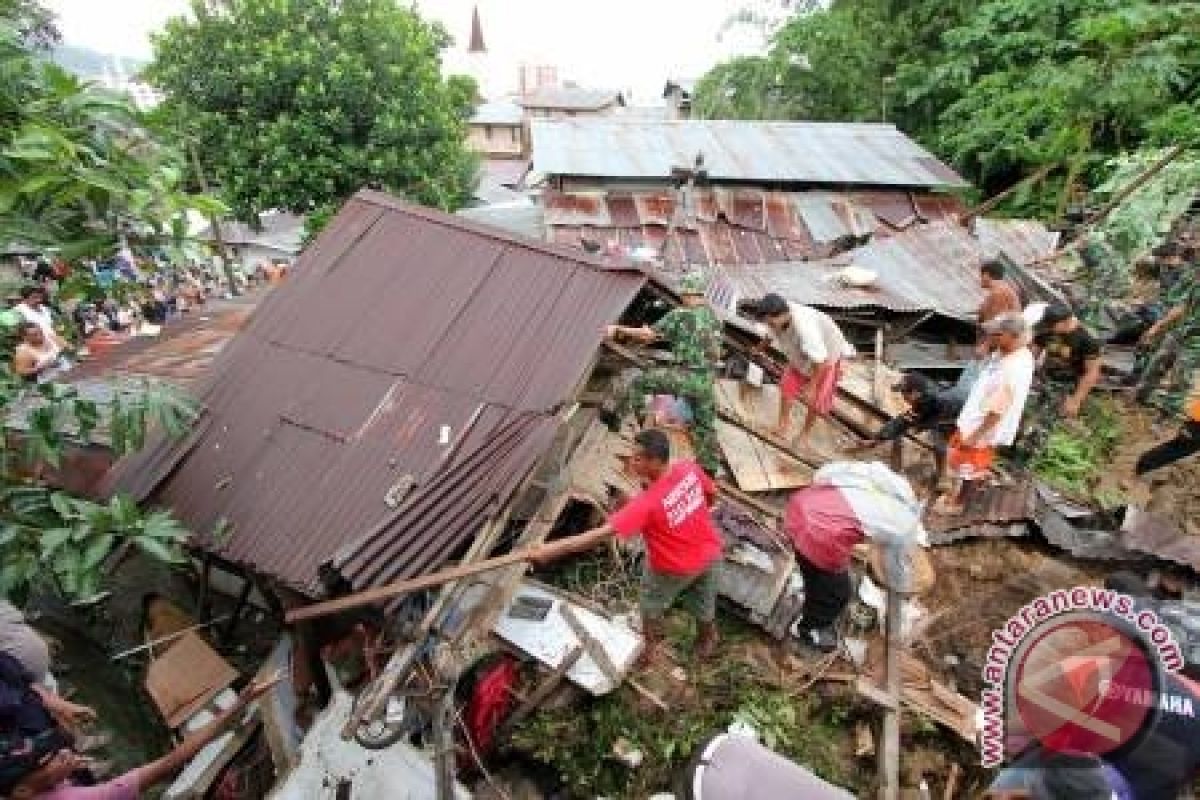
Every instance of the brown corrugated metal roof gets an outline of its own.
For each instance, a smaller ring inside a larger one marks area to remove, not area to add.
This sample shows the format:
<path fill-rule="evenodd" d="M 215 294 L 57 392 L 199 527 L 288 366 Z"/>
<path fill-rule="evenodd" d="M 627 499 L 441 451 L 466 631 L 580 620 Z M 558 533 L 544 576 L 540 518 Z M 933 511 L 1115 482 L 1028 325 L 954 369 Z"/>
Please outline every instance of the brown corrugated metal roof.
<path fill-rule="evenodd" d="M 556 410 L 572 397 L 600 342 L 602 325 L 616 320 L 646 280 L 641 273 L 617 269 L 577 251 L 526 240 L 454 217 L 410 207 L 380 193 L 362 192 L 349 202 L 301 258 L 292 278 L 265 301 L 247 328 L 222 353 L 201 398 L 207 412 L 200 428 L 184 443 L 160 443 L 117 468 L 115 486 L 171 506 L 210 552 L 315 594 L 319 566 L 334 561 L 358 588 L 435 569 L 471 538 L 532 469 L 557 430 Z M 214 541 L 209 534 L 223 522 L 231 533 Z M 395 494 L 410 478 L 414 485 L 397 505 Z"/>
<path fill-rule="evenodd" d="M 949 221 L 965 210 L 956 198 L 896 190 L 839 193 L 826 191 L 794 192 L 715 188 L 694 191 L 686 213 L 676 214 L 677 195 L 670 191 L 606 191 L 566 193 L 547 189 L 542 198 L 548 240 L 578 247 L 582 238 L 612 241 L 633 249 L 640 246 L 660 247 L 673 218 L 676 226 L 665 256 L 667 266 L 756 264 L 817 259 L 831 255 L 835 241 L 847 237 L 886 237 L 925 222 Z"/>

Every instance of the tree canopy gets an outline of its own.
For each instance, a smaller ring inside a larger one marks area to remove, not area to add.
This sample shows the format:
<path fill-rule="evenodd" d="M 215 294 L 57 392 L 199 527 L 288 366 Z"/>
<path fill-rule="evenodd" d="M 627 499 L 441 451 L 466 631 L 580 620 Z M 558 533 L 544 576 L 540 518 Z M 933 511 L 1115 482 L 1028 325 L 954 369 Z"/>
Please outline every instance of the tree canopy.
<path fill-rule="evenodd" d="M 1046 164 L 1059 166 L 1055 181 L 1074 181 L 1124 150 L 1196 139 L 1200 130 L 1200 3 L 1168 0 L 940 0 L 835 0 L 827 10 L 798 14 L 778 31 L 767 54 L 718 66 L 698 86 L 695 108 L 708 117 L 892 121 L 951 163 L 989 194 Z"/>
<path fill-rule="evenodd" d="M 112 254 L 120 239 L 154 238 L 165 242 L 186 233 L 186 212 L 190 209 L 217 211 L 222 207 L 210 199 L 189 194 L 184 188 L 181 153 L 157 140 L 143 125 L 129 97 L 91 86 L 31 50 L 24 34 L 6 18 L 0 17 L 0 240 L 58 252 L 66 257 Z"/>
<path fill-rule="evenodd" d="M 206 0 L 193 0 L 191 18 L 174 18 L 155 40 L 155 58 L 146 76 L 167 94 L 166 105 L 179 126 L 194 133 L 202 161 L 212 172 L 221 194 L 239 218 L 253 222 L 259 212 L 275 208 L 305 213 L 335 205 L 363 186 L 376 186 L 446 210 L 460 206 L 472 191 L 477 163 L 465 144 L 467 119 L 475 102 L 475 87 L 469 79 L 442 79 L 439 54 L 450 42 L 444 30 L 393 0 Z"/>

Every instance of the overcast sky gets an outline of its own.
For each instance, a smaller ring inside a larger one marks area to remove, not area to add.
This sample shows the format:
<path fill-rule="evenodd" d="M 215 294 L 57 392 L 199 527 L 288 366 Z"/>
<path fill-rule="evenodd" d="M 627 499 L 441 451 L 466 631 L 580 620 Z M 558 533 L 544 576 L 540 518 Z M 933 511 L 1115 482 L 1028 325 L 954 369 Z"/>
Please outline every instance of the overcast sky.
<path fill-rule="evenodd" d="M 562 77 L 590 86 L 633 89 L 639 103 L 656 100 L 667 76 L 697 77 L 722 57 L 757 47 L 756 35 L 745 29 L 728 32 L 718 40 L 721 28 L 732 13 L 756 0 L 477 0 L 417 0 L 422 13 L 440 20 L 454 35 L 459 46 L 466 46 L 472 6 L 479 6 L 493 74 L 497 76 L 495 90 L 515 88 L 518 63 L 524 62 L 556 64 Z M 188 9 L 188 0 L 44 0 L 59 16 L 59 25 L 65 41 L 116 54 L 149 59 L 151 54 L 150 33 L 162 27 L 167 19 Z M 458 64 L 457 54 L 452 54 L 447 62 Z"/>

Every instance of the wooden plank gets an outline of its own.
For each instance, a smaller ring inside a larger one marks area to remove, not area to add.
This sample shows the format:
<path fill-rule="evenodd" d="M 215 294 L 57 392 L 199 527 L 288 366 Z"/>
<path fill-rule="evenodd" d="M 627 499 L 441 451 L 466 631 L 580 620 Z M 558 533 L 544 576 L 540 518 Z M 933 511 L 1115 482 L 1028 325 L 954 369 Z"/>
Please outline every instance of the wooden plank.
<path fill-rule="evenodd" d="M 733 423 L 742 425 L 760 438 L 777 445 L 769 433 L 777 425 L 781 396 L 779 386 L 775 384 L 766 384 L 760 387 L 753 387 L 734 380 L 723 379 L 716 382 L 716 393 L 719 413 Z M 816 423 L 811 433 L 808 446 L 818 462 L 830 457 L 853 442 L 852 438 L 830 418 L 820 418 Z M 792 432 L 798 432 L 802 424 L 805 411 L 803 404 L 797 404 L 793 414 Z"/>
<path fill-rule="evenodd" d="M 569 604 L 564 603 L 559 606 L 559 612 L 588 655 L 605 676 L 615 684 L 619 684 L 621 680 L 621 675 L 602 644 L 591 634 L 574 612 Z"/>
<path fill-rule="evenodd" d="M 583 646 L 577 646 L 570 651 L 566 657 L 552 673 L 536 687 L 533 691 L 504 722 L 501 728 L 500 736 L 505 736 L 546 701 L 550 695 L 559 687 L 569 671 L 578 661 L 584 652 Z"/>
<path fill-rule="evenodd" d="M 717 421 L 717 439 L 739 488 L 746 492 L 758 492 L 786 490 L 808 485 L 811 481 L 813 469 L 751 434 L 729 423 Z"/>

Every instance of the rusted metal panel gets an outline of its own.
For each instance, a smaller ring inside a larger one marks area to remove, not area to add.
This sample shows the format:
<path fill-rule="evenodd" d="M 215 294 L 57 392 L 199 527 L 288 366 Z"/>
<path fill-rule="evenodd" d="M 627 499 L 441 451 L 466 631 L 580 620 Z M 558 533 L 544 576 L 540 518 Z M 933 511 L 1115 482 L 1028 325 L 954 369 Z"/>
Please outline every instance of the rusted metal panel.
<path fill-rule="evenodd" d="M 550 225 L 594 225 L 600 227 L 611 227 L 613 223 L 609 212 L 604 193 L 571 193 L 547 192 L 542 200 L 546 211 L 546 222 Z"/>
<path fill-rule="evenodd" d="M 1041 223 L 1035 220 L 1019 220 L 980 218 L 974 221 L 974 233 L 988 255 L 1004 254 L 1017 264 L 1028 265 L 1049 255 L 1057 249 L 1061 234 L 1049 230 Z"/>
<path fill-rule="evenodd" d="M 376 192 L 357 194 L 303 257 L 295 272 L 309 276 L 276 289 L 269 304 L 227 348 L 200 398 L 206 410 L 202 426 L 185 442 L 159 442 L 116 467 L 112 484 L 173 507 L 204 548 L 311 594 L 319 593 L 317 569 L 337 557 L 346 576 L 359 588 L 435 568 L 461 548 L 533 468 L 557 430 L 556 410 L 570 399 L 599 346 L 603 324 L 614 322 L 643 284 L 644 276 L 571 249 L 527 241 L 465 220 L 411 207 Z"/>
<path fill-rule="evenodd" d="M 700 152 L 710 180 L 910 187 L 965 187 L 963 179 L 890 124 L 852 123 L 709 121 L 695 120 L 673 121 L 602 119 L 532 121 L 533 149 L 536 169 L 546 175 L 668 180 L 673 168 L 691 165 Z"/>
<path fill-rule="evenodd" d="M 1174 521 L 1162 515 L 1129 507 L 1121 532 L 1121 543 L 1129 549 L 1186 566 L 1200 572 L 1200 537 L 1190 535 L 1179 527 Z"/>
<path fill-rule="evenodd" d="M 632 201 L 637 213 L 637 225 L 657 225 L 666 226 L 670 225 L 675 209 L 676 202 L 674 196 L 666 193 L 652 193 L 633 196 Z"/>
<path fill-rule="evenodd" d="M 918 213 L 911 194 L 907 192 L 885 191 L 875 191 L 873 192 L 858 192 L 853 195 L 855 202 L 871 210 L 874 215 L 893 229 L 903 230 L 918 222 Z"/>
<path fill-rule="evenodd" d="M 633 228 L 642 224 L 638 209 L 633 196 L 629 195 L 610 194 L 607 199 L 610 217 L 615 228 Z"/>

